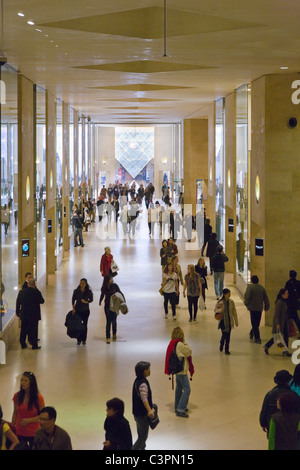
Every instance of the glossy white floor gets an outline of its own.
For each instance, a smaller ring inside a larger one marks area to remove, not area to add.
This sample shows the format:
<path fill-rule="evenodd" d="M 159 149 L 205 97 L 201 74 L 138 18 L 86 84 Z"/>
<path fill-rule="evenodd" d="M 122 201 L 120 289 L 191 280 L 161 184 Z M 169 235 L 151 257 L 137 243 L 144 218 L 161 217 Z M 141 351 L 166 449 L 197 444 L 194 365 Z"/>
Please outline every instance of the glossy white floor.
<path fill-rule="evenodd" d="M 125 415 L 130 421 L 134 440 L 136 436 L 136 427 L 131 411 L 131 391 L 134 378 L 134 365 L 141 360 L 151 361 L 151 383 L 154 400 L 158 405 L 161 422 L 156 430 L 150 432 L 147 450 L 213 450 L 217 449 L 256 450 L 267 449 L 267 440 L 259 425 L 258 418 L 263 398 L 266 392 L 274 386 L 273 378 L 276 371 L 284 368 L 293 373 L 294 367 L 291 360 L 283 357 L 273 348 L 268 357 L 264 354 L 262 346 L 249 342 L 249 316 L 239 296 L 230 282 L 230 277 L 226 276 L 226 286 L 232 289 L 232 297 L 236 302 L 240 325 L 232 334 L 230 356 L 226 356 L 218 350 L 220 335 L 213 314 L 215 299 L 212 277 L 209 277 L 209 287 L 207 299 L 207 310 L 198 313 L 198 322 L 189 324 L 187 302 L 182 295 L 176 321 L 164 318 L 162 299 L 159 293 L 161 271 L 159 255 L 162 239 L 149 239 L 145 219 L 138 234 L 144 234 L 135 240 L 129 239 L 101 240 L 96 236 L 95 226 L 85 235 L 85 248 L 71 248 L 70 254 L 47 288 L 42 289 L 46 302 L 42 309 L 39 335 L 42 348 L 38 351 L 22 350 L 17 341 L 8 353 L 6 366 L 0 366 L 0 399 L 6 420 L 12 416 L 12 399 L 14 392 L 18 390 L 20 377 L 25 370 L 34 372 L 47 405 L 55 406 L 58 413 L 57 423 L 68 431 L 75 450 L 101 450 L 104 437 L 103 427 L 107 399 L 117 396 L 125 400 Z M 189 406 L 190 417 L 186 419 L 176 417 L 173 411 L 174 396 L 169 379 L 164 373 L 164 359 L 171 332 L 175 325 L 181 325 L 192 348 L 195 374 L 191 383 L 192 390 Z M 100 258 L 106 245 L 110 245 L 115 258 L 120 268 L 116 281 L 126 296 L 129 312 L 127 316 L 120 315 L 118 319 L 118 340 L 108 346 L 105 341 L 105 320 L 103 308 L 98 305 L 102 280 L 99 271 Z M 73 289 L 77 286 L 81 277 L 87 278 L 93 290 L 95 299 L 91 307 L 87 345 L 77 347 L 76 341 L 67 338 L 64 323 L 66 314 L 70 309 Z M 179 261 L 185 273 L 188 262 L 196 263 L 200 254 L 195 245 L 179 241 Z M 262 341 L 269 339 L 271 331 L 269 327 L 262 327 Z"/>

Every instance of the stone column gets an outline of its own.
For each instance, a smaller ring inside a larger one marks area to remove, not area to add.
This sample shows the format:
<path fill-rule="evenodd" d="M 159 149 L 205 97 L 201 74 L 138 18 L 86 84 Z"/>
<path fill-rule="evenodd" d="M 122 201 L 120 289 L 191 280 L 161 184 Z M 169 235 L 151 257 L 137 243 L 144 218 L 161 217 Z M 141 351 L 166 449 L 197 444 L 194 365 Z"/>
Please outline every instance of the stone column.
<path fill-rule="evenodd" d="M 270 298 L 271 308 L 266 314 L 266 324 L 271 325 L 273 320 L 274 304 L 278 291 L 283 287 L 288 279 L 290 269 L 294 269 L 299 272 L 300 252 L 299 240 L 300 236 L 300 227 L 298 215 L 298 210 L 300 206 L 300 160 L 299 156 L 300 142 L 300 105 L 294 105 L 291 99 L 294 90 L 291 88 L 293 81 L 299 79 L 299 74 L 266 75 L 251 83 L 251 126 L 252 130 L 251 171 L 250 175 L 251 181 L 251 274 L 257 274 L 260 281 L 266 288 Z M 257 256 L 256 244 L 256 238 L 263 239 L 264 245 L 264 251 L 263 256 Z M 289 127 L 289 118 L 296 118 L 297 122 L 296 127 Z"/>
<path fill-rule="evenodd" d="M 19 279 L 19 285 L 23 284 L 26 271 L 34 273 L 34 259 L 36 255 L 35 240 L 35 192 L 36 194 L 35 182 L 34 135 L 35 137 L 34 126 L 34 109 L 33 104 L 34 96 L 33 83 L 23 76 L 19 74 L 18 79 L 18 238 L 19 252 L 18 256 L 19 260 L 18 267 L 19 271 L 18 275 Z M 28 240 L 28 251 L 22 250 L 23 243 L 25 246 L 25 240 Z"/>
<path fill-rule="evenodd" d="M 78 111 L 74 110 L 74 129 L 73 133 L 74 143 L 74 170 L 73 168 L 74 174 L 74 204 L 79 204 L 79 180 L 78 176 L 79 172 L 78 163 L 78 159 L 79 155 L 78 150 L 78 146 L 79 118 Z"/>
<path fill-rule="evenodd" d="M 192 204 L 193 208 L 193 216 L 196 212 L 196 182 L 199 178 L 203 180 L 203 193 L 204 197 L 207 197 L 208 179 L 208 119 L 189 119 L 184 121 L 184 204 Z"/>
<path fill-rule="evenodd" d="M 49 276 L 50 274 L 54 274 L 56 269 L 56 101 L 54 97 L 47 92 L 46 93 L 46 221 L 47 225 L 46 242 L 46 279 L 48 284 Z"/>
<path fill-rule="evenodd" d="M 235 283 L 236 277 L 236 206 L 236 94 L 235 92 L 225 97 L 225 112 L 226 116 L 225 123 L 225 175 L 224 181 L 225 185 L 225 240 L 226 254 L 230 260 L 226 264 L 226 272 L 233 273 L 233 280 Z M 233 232 L 229 231 L 229 219 L 233 220 Z"/>

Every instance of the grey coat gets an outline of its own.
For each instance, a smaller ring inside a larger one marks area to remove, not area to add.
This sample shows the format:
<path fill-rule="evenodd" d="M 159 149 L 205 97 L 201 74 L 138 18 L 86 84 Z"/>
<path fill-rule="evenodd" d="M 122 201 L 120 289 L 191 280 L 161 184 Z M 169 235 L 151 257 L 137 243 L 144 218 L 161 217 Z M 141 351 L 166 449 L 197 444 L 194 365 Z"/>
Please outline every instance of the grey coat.
<path fill-rule="evenodd" d="M 284 333 L 285 329 L 287 326 L 288 317 L 287 312 L 287 302 L 282 299 L 280 299 L 276 302 L 275 307 L 272 334 L 278 333 L 277 332 L 277 325 L 281 326 L 280 327 L 280 333 Z"/>
<path fill-rule="evenodd" d="M 248 284 L 244 297 L 244 303 L 249 311 L 260 311 L 260 312 L 269 310 L 270 306 L 269 298 L 265 289 L 262 285 L 258 284 Z"/>

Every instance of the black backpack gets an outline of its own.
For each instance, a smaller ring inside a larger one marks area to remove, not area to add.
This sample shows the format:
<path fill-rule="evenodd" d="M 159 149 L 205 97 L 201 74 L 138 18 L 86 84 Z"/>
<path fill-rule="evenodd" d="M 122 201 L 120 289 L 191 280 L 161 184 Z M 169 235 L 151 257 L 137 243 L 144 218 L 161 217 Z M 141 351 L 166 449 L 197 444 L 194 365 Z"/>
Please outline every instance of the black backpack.
<path fill-rule="evenodd" d="M 174 389 L 174 385 L 173 376 L 180 372 L 182 372 L 184 367 L 184 358 L 179 359 L 176 352 L 177 344 L 176 342 L 176 344 L 169 356 L 168 365 L 168 371 L 171 376 L 172 374 L 172 389 Z"/>

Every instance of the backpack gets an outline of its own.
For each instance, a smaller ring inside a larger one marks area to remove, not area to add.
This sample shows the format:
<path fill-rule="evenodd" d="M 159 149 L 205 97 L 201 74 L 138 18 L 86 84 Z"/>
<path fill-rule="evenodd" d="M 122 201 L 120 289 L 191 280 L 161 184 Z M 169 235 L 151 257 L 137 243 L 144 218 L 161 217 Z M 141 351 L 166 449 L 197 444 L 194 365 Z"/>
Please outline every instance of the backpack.
<path fill-rule="evenodd" d="M 184 365 L 184 358 L 179 359 L 176 352 L 177 344 L 176 342 L 176 344 L 169 356 L 168 365 L 168 371 L 171 376 L 172 374 L 172 389 L 174 389 L 174 384 L 173 377 L 178 373 L 183 371 Z"/>

